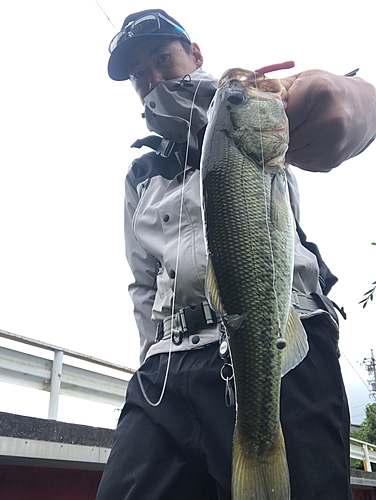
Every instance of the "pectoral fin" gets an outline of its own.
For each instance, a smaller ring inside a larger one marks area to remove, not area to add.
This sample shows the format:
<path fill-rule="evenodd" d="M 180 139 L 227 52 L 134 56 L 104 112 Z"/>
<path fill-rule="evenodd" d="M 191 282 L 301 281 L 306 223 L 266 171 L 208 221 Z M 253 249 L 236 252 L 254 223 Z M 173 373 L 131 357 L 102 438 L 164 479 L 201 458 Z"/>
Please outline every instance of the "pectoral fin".
<path fill-rule="evenodd" d="M 305 357 L 307 355 L 309 348 L 307 336 L 303 325 L 294 309 L 292 304 L 290 304 L 290 308 L 286 331 L 285 337 L 286 341 L 286 346 L 282 353 L 282 371 L 281 376 L 283 376 L 298 365 Z"/>
<path fill-rule="evenodd" d="M 285 224 L 287 220 L 285 216 L 286 198 L 286 179 L 279 173 L 274 175 L 271 185 L 271 193 L 270 208 L 271 212 L 270 217 L 273 224 L 276 228 L 283 230 Z"/>
<path fill-rule="evenodd" d="M 229 325 L 232 330 L 235 331 L 239 329 L 246 318 L 248 316 L 249 312 L 247 312 L 240 315 L 238 314 L 229 315 L 225 315 L 223 319 L 226 326 Z"/>

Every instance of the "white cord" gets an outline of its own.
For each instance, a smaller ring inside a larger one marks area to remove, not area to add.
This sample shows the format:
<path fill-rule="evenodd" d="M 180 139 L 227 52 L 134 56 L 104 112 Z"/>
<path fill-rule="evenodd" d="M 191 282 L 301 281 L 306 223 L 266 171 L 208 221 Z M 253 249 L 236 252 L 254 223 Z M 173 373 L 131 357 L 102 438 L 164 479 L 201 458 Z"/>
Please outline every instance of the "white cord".
<path fill-rule="evenodd" d="M 178 276 L 179 260 L 181 236 L 181 227 L 183 203 L 186 178 L 187 167 L 189 147 L 191 128 L 193 109 L 198 89 L 202 81 L 206 75 L 204 74 L 199 81 L 196 88 L 193 96 L 189 119 L 189 124 L 187 134 L 187 143 L 183 171 L 183 179 L 182 183 L 180 207 L 179 218 L 178 237 L 177 254 L 175 270 L 175 276 L 173 289 L 172 306 L 172 310 L 170 326 L 170 338 L 167 364 L 165 376 L 161 394 L 157 402 L 153 403 L 147 395 L 141 379 L 139 371 L 136 372 L 141 390 L 144 397 L 148 404 L 154 407 L 159 406 L 164 396 L 170 367 L 172 348 L 173 328 L 175 316 L 175 307 L 176 289 Z"/>
<path fill-rule="evenodd" d="M 271 259 L 273 276 L 272 283 L 277 309 L 277 318 L 278 322 L 279 336 L 281 332 L 281 324 L 280 317 L 279 304 L 277 292 L 275 286 L 276 280 L 275 265 L 273 249 L 272 241 L 270 232 L 270 228 L 268 218 L 267 199 L 265 179 L 265 165 L 263 145 L 261 123 L 260 105 L 258 95 L 257 81 L 255 72 L 255 77 L 256 99 L 258 112 L 259 124 L 260 142 L 262 163 L 263 179 L 263 187 L 265 207 L 265 217 L 269 243 Z"/>

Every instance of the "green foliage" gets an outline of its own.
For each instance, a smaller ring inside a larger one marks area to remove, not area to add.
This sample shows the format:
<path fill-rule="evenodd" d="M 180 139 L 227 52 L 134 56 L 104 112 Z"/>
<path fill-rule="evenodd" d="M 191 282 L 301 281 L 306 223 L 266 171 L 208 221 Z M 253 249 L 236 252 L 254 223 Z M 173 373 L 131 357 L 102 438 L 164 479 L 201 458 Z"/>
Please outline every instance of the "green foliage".
<path fill-rule="evenodd" d="M 373 300 L 374 293 L 376 289 L 376 281 L 371 284 L 375 285 L 375 286 L 364 294 L 365 298 L 359 302 L 359 304 L 363 303 L 363 308 L 365 308 L 369 300 Z"/>
<path fill-rule="evenodd" d="M 375 281 L 371 284 L 375 286 L 372 288 L 364 294 L 364 296 L 365 298 L 359 302 L 359 304 L 363 304 L 363 308 L 365 308 L 369 300 L 373 301 L 374 293 L 376 289 L 376 281 Z M 376 245 L 376 242 L 373 242 L 372 245 Z"/>
<path fill-rule="evenodd" d="M 351 437 L 363 441 L 367 442 L 371 444 L 376 444 L 376 403 L 368 404 L 366 408 L 366 417 L 361 425 L 361 428 L 357 431 L 351 433 Z M 350 459 L 350 464 L 351 468 L 360 469 L 364 469 L 362 461 L 353 459 Z M 376 472 L 376 464 L 372 464 L 372 470 Z"/>
<path fill-rule="evenodd" d="M 362 461 L 356 459 L 350 458 L 350 468 L 353 469 L 364 470 L 364 466 Z"/>

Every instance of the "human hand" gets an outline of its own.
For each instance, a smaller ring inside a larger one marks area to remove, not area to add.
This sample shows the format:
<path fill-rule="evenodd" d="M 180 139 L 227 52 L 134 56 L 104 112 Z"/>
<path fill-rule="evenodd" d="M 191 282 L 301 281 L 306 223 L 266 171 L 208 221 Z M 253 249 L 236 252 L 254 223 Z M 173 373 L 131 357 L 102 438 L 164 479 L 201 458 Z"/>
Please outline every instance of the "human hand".
<path fill-rule="evenodd" d="M 290 135 L 290 144 L 286 156 L 287 161 L 305 170 L 318 171 L 328 171 L 360 152 L 376 132 L 376 92 L 374 87 L 360 78 L 340 76 L 321 70 L 308 70 L 280 80 L 288 92 L 288 103 L 286 112 L 289 119 Z"/>

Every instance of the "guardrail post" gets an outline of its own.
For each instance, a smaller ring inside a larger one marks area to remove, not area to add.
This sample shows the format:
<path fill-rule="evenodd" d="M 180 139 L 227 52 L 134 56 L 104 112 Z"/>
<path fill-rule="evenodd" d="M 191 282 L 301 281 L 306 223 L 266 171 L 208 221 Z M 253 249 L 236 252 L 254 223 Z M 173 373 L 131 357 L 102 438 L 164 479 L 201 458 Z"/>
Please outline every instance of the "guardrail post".
<path fill-rule="evenodd" d="M 61 380 L 62 372 L 63 351 L 55 351 L 54 356 L 51 378 L 50 396 L 49 405 L 48 418 L 51 419 L 57 420 L 58 408 L 59 397 Z"/>
<path fill-rule="evenodd" d="M 368 451 L 368 447 L 367 444 L 363 444 L 364 456 L 365 458 L 363 462 L 364 464 L 365 471 L 373 472 L 372 471 L 372 469 L 369 455 Z"/>

